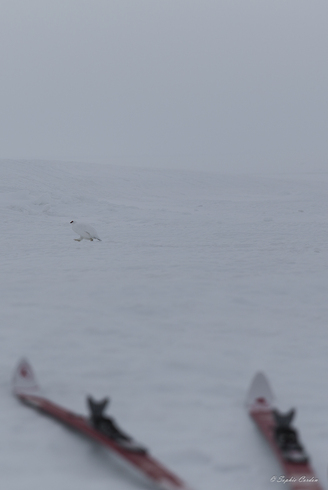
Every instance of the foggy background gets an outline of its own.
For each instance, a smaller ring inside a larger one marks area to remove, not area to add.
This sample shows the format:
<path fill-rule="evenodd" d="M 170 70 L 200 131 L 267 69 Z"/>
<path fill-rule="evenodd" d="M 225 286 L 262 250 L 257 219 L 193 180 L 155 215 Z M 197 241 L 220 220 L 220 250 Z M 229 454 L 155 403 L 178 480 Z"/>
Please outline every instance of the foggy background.
<path fill-rule="evenodd" d="M 0 158 L 72 160 L 155 167 L 190 168 L 223 171 L 294 171 L 325 170 L 327 161 L 328 98 L 327 33 L 328 3 L 324 0 L 9 0 L 0 0 L 0 61 L 1 65 Z"/>

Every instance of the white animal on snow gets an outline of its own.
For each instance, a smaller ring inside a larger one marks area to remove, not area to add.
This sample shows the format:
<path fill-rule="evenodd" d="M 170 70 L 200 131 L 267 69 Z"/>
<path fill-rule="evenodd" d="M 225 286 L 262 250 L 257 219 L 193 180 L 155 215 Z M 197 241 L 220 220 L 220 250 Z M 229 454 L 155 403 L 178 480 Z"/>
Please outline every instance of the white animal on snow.
<path fill-rule="evenodd" d="M 73 231 L 80 235 L 80 238 L 76 239 L 73 240 L 78 241 L 80 241 L 84 239 L 92 241 L 95 239 L 101 241 L 101 240 L 98 235 L 97 232 L 91 225 L 83 223 L 77 223 L 76 221 L 72 220 L 70 223 L 72 226 Z"/>

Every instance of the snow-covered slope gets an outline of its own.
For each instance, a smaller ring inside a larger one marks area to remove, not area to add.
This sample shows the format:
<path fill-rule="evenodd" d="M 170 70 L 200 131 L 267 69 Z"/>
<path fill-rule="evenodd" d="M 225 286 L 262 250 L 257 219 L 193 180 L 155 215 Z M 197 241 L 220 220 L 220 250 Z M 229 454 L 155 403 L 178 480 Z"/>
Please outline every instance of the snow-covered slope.
<path fill-rule="evenodd" d="M 328 204 L 327 197 L 328 175 L 231 176 L 182 171 L 136 169 L 67 163 L 0 161 L 1 276 L 1 367 L 0 371 L 1 409 L 0 481 L 6 490 L 106 490 L 130 490 L 141 487 L 113 465 L 106 452 L 18 403 L 10 391 L 11 372 L 22 355 L 31 361 L 48 397 L 78 412 L 85 412 L 85 395 L 112 397 L 111 412 L 122 426 L 151 448 L 153 454 L 198 490 L 272 490 L 271 477 L 280 471 L 246 413 L 243 400 L 254 372 L 260 369 L 267 373 L 284 409 L 294 404 L 298 409 L 296 422 L 323 486 L 327 488 L 328 436 L 328 333 Z M 76 242 L 69 222 L 74 219 L 88 222 L 96 228 L 103 242 Z"/>

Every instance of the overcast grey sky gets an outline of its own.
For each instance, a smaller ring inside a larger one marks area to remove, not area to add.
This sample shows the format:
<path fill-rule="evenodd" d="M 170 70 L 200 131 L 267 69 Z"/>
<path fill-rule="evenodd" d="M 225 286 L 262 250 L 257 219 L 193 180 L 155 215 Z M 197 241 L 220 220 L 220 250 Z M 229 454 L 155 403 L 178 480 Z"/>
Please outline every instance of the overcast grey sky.
<path fill-rule="evenodd" d="M 0 0 L 0 59 L 1 65 L 0 158 L 38 158 L 84 161 L 99 161 L 132 165 L 200 168 L 219 171 L 288 170 L 328 169 L 328 0 Z"/>

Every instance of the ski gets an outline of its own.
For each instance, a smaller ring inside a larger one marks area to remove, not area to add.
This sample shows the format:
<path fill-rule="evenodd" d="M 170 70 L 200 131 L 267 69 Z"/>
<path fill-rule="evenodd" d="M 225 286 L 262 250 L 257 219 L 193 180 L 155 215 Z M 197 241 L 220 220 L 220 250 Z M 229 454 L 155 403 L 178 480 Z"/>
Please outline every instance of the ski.
<path fill-rule="evenodd" d="M 43 397 L 32 368 L 28 361 L 22 360 L 17 367 L 14 373 L 12 385 L 13 393 L 22 402 L 48 415 L 103 445 L 127 468 L 142 476 L 144 480 L 161 490 L 191 490 L 183 481 L 151 456 L 146 448 L 137 443 L 120 429 L 112 418 L 104 416 L 103 413 L 107 403 L 107 399 L 96 403 L 90 396 L 88 400 L 91 413 L 90 418 L 72 412 Z"/>
<path fill-rule="evenodd" d="M 274 396 L 268 380 L 264 374 L 260 372 L 255 375 L 248 392 L 246 400 L 246 405 L 250 415 L 269 444 L 281 467 L 283 474 L 276 477 L 272 477 L 271 481 L 285 483 L 289 483 L 291 490 L 323 490 L 311 466 L 309 457 L 299 439 L 298 433 L 292 425 L 292 421 L 295 414 L 295 410 L 291 410 L 286 414 L 282 414 L 275 408 L 274 401 Z"/>

